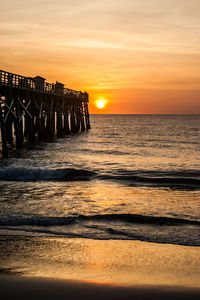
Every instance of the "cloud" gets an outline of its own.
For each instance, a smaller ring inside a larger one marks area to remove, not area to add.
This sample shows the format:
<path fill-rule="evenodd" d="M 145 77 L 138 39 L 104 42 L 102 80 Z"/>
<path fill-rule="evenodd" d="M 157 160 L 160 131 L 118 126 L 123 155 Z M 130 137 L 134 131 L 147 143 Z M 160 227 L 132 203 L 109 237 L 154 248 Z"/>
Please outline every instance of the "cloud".
<path fill-rule="evenodd" d="M 94 90 L 124 89 L 129 90 L 133 88 L 146 90 L 150 88 L 155 89 L 194 89 L 199 86 L 200 78 L 199 70 L 200 64 L 200 21 L 199 17 L 200 5 L 200 0 L 142 0 L 138 1 L 130 0 L 103 0 L 99 1 L 93 0 L 28 0 L 12 0 L 8 1 L 4 0 L 1 6 L 0 33 L 0 58 L 2 67 L 17 73 L 21 72 L 26 74 L 39 73 L 50 81 L 59 80 L 79 89 L 88 87 Z"/>

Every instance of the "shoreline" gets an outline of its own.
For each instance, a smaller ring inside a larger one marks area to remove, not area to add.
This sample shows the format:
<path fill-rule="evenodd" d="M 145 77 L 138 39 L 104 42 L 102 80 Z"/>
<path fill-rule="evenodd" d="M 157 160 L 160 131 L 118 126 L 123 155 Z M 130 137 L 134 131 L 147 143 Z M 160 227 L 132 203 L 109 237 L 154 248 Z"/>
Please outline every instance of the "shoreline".
<path fill-rule="evenodd" d="M 15 237 L 4 237 L 0 236 L 0 256 L 1 260 L 0 285 L 1 295 L 2 299 L 7 300 L 19 299 L 24 300 L 45 300 L 72 299 L 77 300 L 81 299 L 89 300 L 93 299 L 98 300 L 131 300 L 135 299 L 150 300 L 160 300 L 177 299 L 181 300 L 196 299 L 200 299 L 200 252 L 198 247 L 193 247 L 163 244 L 157 244 L 138 241 L 108 240 L 72 239 L 42 238 L 33 238 L 21 236 Z"/>

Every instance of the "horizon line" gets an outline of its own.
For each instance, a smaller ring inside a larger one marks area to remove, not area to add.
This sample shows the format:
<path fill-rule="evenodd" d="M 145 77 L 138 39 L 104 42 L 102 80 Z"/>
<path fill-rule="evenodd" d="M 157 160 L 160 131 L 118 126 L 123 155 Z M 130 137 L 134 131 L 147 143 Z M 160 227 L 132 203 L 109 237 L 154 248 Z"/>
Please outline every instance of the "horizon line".
<path fill-rule="evenodd" d="M 200 113 L 90 113 L 90 115 L 178 115 L 193 116 L 200 116 Z"/>

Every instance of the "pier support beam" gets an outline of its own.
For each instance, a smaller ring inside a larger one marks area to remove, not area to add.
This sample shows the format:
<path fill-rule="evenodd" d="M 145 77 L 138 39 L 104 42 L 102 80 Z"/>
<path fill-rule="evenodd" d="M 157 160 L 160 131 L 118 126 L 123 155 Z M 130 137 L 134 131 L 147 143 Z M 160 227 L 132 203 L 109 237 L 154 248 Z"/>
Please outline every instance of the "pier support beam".
<path fill-rule="evenodd" d="M 68 111 L 67 111 L 64 116 L 64 132 L 66 135 L 70 134 L 69 121 L 69 116 Z"/>
<path fill-rule="evenodd" d="M 72 133 L 76 133 L 76 127 L 75 112 L 74 107 L 72 104 L 70 115 L 70 119 L 71 131 Z"/>
<path fill-rule="evenodd" d="M 7 155 L 8 150 L 7 146 L 7 142 L 6 133 L 4 120 L 3 115 L 2 109 L 2 105 L 0 102 L 0 123 L 1 129 L 2 145 L 2 150 L 4 155 Z"/>
<path fill-rule="evenodd" d="M 59 137 L 59 138 L 63 136 L 63 132 L 62 121 L 62 114 L 60 110 L 61 109 L 57 109 L 56 115 L 57 125 L 57 137 Z"/>
<path fill-rule="evenodd" d="M 23 139 L 24 141 L 23 132 L 23 128 L 22 115 L 22 111 L 20 106 L 19 99 L 17 96 L 15 99 L 16 118 L 14 121 L 14 124 L 16 140 L 16 147 L 17 149 L 21 149 L 23 146 Z"/>
<path fill-rule="evenodd" d="M 80 107 L 78 104 L 76 107 L 76 132 L 78 133 L 80 130 L 80 120 L 81 122 L 80 117 Z"/>
<path fill-rule="evenodd" d="M 46 130 L 47 136 L 51 138 L 52 137 L 55 135 L 55 117 L 54 106 L 54 102 L 52 98 L 49 104 L 48 102 L 47 112 L 45 113 L 47 113 L 46 126 Z"/>
<path fill-rule="evenodd" d="M 89 104 L 85 103 L 84 110 L 85 110 L 85 114 L 86 126 L 87 129 L 91 129 L 89 115 L 88 105 Z"/>
<path fill-rule="evenodd" d="M 25 121 L 24 122 L 25 126 L 24 131 L 24 137 L 26 137 L 31 144 L 35 141 L 35 137 L 34 122 L 34 109 L 33 100 L 29 95 L 29 93 L 28 93 L 25 98 L 22 104 L 21 102 L 22 107 L 23 105 L 24 111 L 24 117 Z"/>
<path fill-rule="evenodd" d="M 27 133 L 27 137 L 30 144 L 34 143 L 35 141 L 35 137 L 34 122 L 34 109 L 31 104 L 31 109 L 29 110 L 33 113 L 32 114 L 31 116 L 27 114 L 26 115 L 25 117 L 27 128 L 26 127 Z"/>
<path fill-rule="evenodd" d="M 14 101 L 12 101 L 12 91 L 11 88 L 6 96 L 5 103 L 6 101 L 7 106 L 5 106 L 5 130 L 7 142 L 11 145 L 13 145 L 13 114 L 9 111 L 14 109 L 13 108 L 12 106 Z"/>
<path fill-rule="evenodd" d="M 81 130 L 82 132 L 85 131 L 85 126 L 84 113 L 83 106 L 84 108 L 84 103 L 81 102 L 80 110 L 81 120 Z"/>

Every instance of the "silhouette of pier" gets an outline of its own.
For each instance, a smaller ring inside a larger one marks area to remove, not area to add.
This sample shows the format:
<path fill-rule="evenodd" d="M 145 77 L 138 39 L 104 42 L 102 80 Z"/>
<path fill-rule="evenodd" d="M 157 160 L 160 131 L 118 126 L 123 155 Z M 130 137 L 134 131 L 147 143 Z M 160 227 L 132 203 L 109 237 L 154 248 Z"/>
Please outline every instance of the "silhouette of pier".
<path fill-rule="evenodd" d="M 0 115 L 1 137 L 3 153 L 6 153 L 9 147 L 15 144 L 17 149 L 23 148 L 24 139 L 30 143 L 34 143 L 36 139 L 42 141 L 54 137 L 54 136 L 61 137 L 71 133 L 76 133 L 90 129 L 90 123 L 88 107 L 89 98 L 86 92 L 77 91 L 64 87 L 64 84 L 58 82 L 51 84 L 46 82 L 45 79 L 39 76 L 33 77 L 26 77 L 4 71 L 0 71 Z"/>

